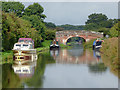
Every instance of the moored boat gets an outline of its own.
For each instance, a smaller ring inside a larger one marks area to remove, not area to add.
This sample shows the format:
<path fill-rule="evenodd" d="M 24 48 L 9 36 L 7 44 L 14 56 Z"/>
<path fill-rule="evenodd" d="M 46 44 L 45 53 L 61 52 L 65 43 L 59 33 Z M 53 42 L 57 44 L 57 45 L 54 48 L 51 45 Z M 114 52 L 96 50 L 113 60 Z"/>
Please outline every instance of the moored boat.
<path fill-rule="evenodd" d="M 50 49 L 55 49 L 55 48 L 59 49 L 59 45 L 58 41 L 54 40 L 51 42 Z"/>
<path fill-rule="evenodd" d="M 18 64 L 22 64 L 28 62 L 32 62 L 30 61 L 34 62 L 32 61 L 37 60 L 37 59 L 36 49 L 34 49 L 34 41 L 30 38 L 20 38 L 16 44 L 15 42 L 13 49 L 12 48 L 14 55 L 13 57 L 14 63 Z"/>

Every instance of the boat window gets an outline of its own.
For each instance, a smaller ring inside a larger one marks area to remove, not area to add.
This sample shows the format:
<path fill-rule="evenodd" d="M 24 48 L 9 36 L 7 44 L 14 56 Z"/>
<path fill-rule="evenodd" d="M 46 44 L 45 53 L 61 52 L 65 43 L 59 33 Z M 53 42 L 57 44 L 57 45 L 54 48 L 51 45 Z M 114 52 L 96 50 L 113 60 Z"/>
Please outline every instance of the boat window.
<path fill-rule="evenodd" d="M 27 44 L 23 44 L 23 46 L 29 46 Z"/>
<path fill-rule="evenodd" d="M 15 45 L 21 47 L 21 45 L 19 44 L 17 44 Z"/>
<path fill-rule="evenodd" d="M 33 43 L 29 40 L 24 41 L 27 43 Z"/>
<path fill-rule="evenodd" d="M 30 46 L 31 50 L 33 47 L 33 45 L 31 43 Z"/>
<path fill-rule="evenodd" d="M 24 42 L 24 40 L 19 40 L 19 42 Z"/>
<path fill-rule="evenodd" d="M 23 70 L 23 72 L 28 72 L 28 70 Z"/>

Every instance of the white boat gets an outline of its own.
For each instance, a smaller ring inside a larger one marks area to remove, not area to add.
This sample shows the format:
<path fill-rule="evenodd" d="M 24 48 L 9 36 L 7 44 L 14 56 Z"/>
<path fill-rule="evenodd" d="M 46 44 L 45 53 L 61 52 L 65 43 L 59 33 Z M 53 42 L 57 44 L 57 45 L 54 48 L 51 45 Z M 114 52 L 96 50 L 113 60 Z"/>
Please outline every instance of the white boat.
<path fill-rule="evenodd" d="M 30 38 L 20 38 L 16 44 L 15 42 L 13 49 L 12 48 L 14 55 L 13 57 L 14 63 L 21 64 L 28 62 L 32 62 L 30 61 L 34 62 L 32 61 L 37 60 L 37 56 L 36 52 L 37 53 L 35 48 L 34 50 L 34 43 L 32 39 Z"/>

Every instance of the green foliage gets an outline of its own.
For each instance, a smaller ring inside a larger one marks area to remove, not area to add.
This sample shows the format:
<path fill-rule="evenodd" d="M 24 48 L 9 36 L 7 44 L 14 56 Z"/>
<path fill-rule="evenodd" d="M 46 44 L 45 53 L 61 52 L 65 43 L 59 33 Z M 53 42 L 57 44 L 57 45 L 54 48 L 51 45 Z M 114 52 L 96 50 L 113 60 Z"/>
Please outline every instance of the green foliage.
<path fill-rule="evenodd" d="M 107 19 L 107 16 L 101 13 L 99 14 L 94 13 L 94 14 L 89 15 L 88 18 L 89 18 L 86 23 L 86 24 L 93 23 L 99 24 L 99 22 L 103 21 L 107 21 L 108 17 Z"/>
<path fill-rule="evenodd" d="M 7 52 L 2 52 L 2 64 L 7 63 L 11 64 L 10 63 L 12 64 L 13 62 L 13 52 L 11 51 L 5 51 Z"/>
<path fill-rule="evenodd" d="M 14 43 L 15 43 L 17 42 L 19 38 L 23 37 L 24 38 L 32 38 L 35 42 L 35 47 L 38 46 L 42 38 L 41 39 L 41 35 L 38 34 L 38 30 L 37 32 L 34 28 L 31 28 L 31 24 L 27 21 L 17 17 L 12 13 L 8 14 L 10 13 L 2 13 L 2 25 L 3 23 L 2 27 L 3 31 L 2 29 L 2 46 L 3 50 L 11 50 L 13 47 Z"/>
<path fill-rule="evenodd" d="M 91 40 L 90 41 L 83 44 L 84 48 L 91 48 L 92 49 L 93 44 L 94 40 L 97 40 L 95 39 Z"/>
<path fill-rule="evenodd" d="M 67 25 L 60 25 L 56 27 L 63 28 L 65 30 L 83 30 L 84 28 L 84 26 L 82 25 L 75 25 L 77 26 L 73 25 L 65 24 Z"/>
<path fill-rule="evenodd" d="M 10 13 L 8 12 L 13 12 L 17 14 L 17 16 L 21 16 L 23 11 L 24 11 L 25 6 L 21 3 L 19 2 L 2 2 L 2 11 L 6 12 Z"/>
<path fill-rule="evenodd" d="M 102 28 L 111 28 L 114 24 L 118 22 L 118 20 L 116 19 L 108 19 L 106 15 L 101 13 L 99 14 L 94 13 L 94 14 L 89 15 L 88 18 L 87 22 L 84 23 L 86 23 L 85 28 L 87 30 L 97 29 Z"/>
<path fill-rule="evenodd" d="M 42 6 L 40 4 L 36 3 L 32 4 L 34 5 L 30 5 L 25 9 L 23 14 L 27 16 L 36 15 L 40 18 L 39 19 L 43 20 L 43 18 L 44 20 L 46 16 L 43 14 L 42 14 L 44 10 Z"/>
<path fill-rule="evenodd" d="M 53 40 L 55 38 L 56 30 L 48 29 L 46 29 L 45 32 L 46 40 Z"/>
<path fill-rule="evenodd" d="M 40 18 L 36 15 L 26 16 L 24 15 L 22 18 L 29 21 L 32 25 L 31 27 L 36 29 L 37 31 L 39 32 L 37 33 L 41 35 L 43 40 L 45 40 L 46 36 L 45 35 L 45 31 L 46 27 L 45 27 L 44 23 L 40 22 L 42 21 L 38 19 Z"/>
<path fill-rule="evenodd" d="M 50 44 L 52 40 L 46 40 L 43 42 L 41 42 L 42 47 L 46 47 L 51 45 Z"/>
<path fill-rule="evenodd" d="M 111 28 L 109 33 L 111 37 L 118 37 L 118 31 L 120 30 L 120 26 L 118 26 L 118 23 L 116 24 Z"/>
<path fill-rule="evenodd" d="M 49 28 L 56 28 L 56 25 L 54 23 L 50 22 L 45 22 L 46 27 Z"/>
<path fill-rule="evenodd" d="M 85 30 L 91 30 L 100 28 L 100 26 L 99 26 L 95 23 L 90 23 L 85 25 Z"/>

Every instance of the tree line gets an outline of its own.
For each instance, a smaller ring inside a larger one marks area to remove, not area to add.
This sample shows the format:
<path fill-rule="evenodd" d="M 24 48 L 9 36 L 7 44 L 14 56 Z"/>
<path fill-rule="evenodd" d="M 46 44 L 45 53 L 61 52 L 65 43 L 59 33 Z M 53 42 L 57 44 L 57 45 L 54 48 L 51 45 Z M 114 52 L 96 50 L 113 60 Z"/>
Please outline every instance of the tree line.
<path fill-rule="evenodd" d="M 2 49 L 3 51 L 10 50 L 13 48 L 14 43 L 18 41 L 19 38 L 32 38 L 35 42 L 35 47 L 37 47 L 41 46 L 41 41 L 47 40 L 51 40 L 55 38 L 55 34 L 56 30 L 51 28 L 47 27 L 45 22 L 44 21 L 45 17 L 46 19 L 46 15 L 43 14 L 44 10 L 42 6 L 40 4 L 36 3 L 32 4 L 34 5 L 29 5 L 26 9 L 25 7 L 22 3 L 18 2 L 2 2 Z"/>
<path fill-rule="evenodd" d="M 85 23 L 85 25 L 78 25 L 78 26 L 66 24 L 64 25 L 60 25 L 56 27 L 59 27 L 60 30 L 90 30 L 99 32 L 103 32 L 105 36 L 106 34 L 112 37 L 116 36 L 117 38 L 118 34 L 118 29 L 119 29 L 118 25 L 118 21 L 120 20 L 116 19 L 108 19 L 108 18 L 105 14 L 99 13 L 92 13 L 94 14 L 90 14 L 88 17 L 88 19 Z"/>

